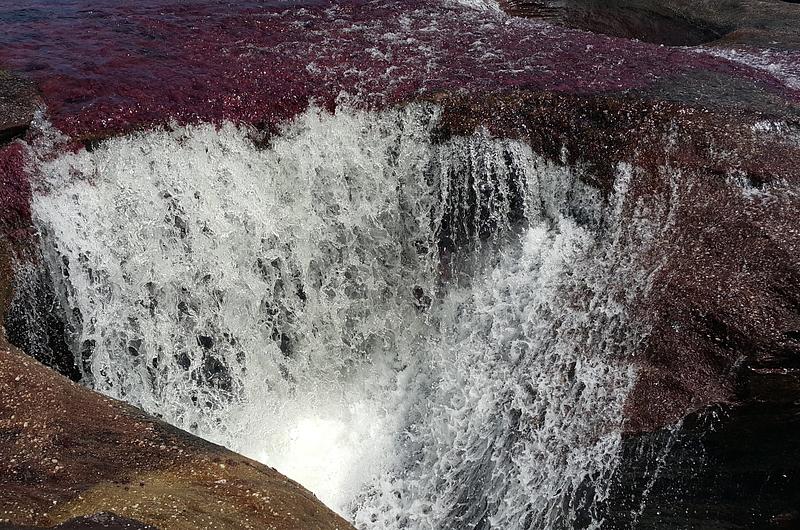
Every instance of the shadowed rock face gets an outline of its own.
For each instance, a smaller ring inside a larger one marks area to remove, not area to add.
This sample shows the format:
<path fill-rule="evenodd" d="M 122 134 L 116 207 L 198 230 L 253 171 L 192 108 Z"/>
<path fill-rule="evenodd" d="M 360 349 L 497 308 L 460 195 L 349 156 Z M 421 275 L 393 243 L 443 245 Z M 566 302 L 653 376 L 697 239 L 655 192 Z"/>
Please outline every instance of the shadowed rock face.
<path fill-rule="evenodd" d="M 18 250 L 18 258 L 19 264 L 14 275 L 14 295 L 5 316 L 5 330 L 8 341 L 40 362 L 77 382 L 81 379 L 81 374 L 70 346 L 70 341 L 74 332 L 69 324 L 47 268 L 40 254 L 24 247 Z"/>
<path fill-rule="evenodd" d="M 684 419 L 679 427 L 626 438 L 622 462 L 618 470 L 604 512 L 609 528 L 671 529 L 675 528 L 732 529 L 797 529 L 800 525 L 800 463 L 796 441 L 800 435 L 800 409 L 797 405 L 753 402 L 745 405 L 713 407 Z"/>
<path fill-rule="evenodd" d="M 502 3 L 505 10 L 514 15 L 547 20 L 563 24 L 569 27 L 615 36 L 674 46 L 697 45 L 716 40 L 728 33 L 728 28 L 714 24 L 704 23 L 673 15 L 667 11 L 659 10 L 660 6 L 648 7 L 631 2 L 620 1 L 604 2 L 594 0 L 582 1 L 545 1 L 508 0 Z"/>
<path fill-rule="evenodd" d="M 549 20 L 570 27 L 615 36 L 668 45 L 690 46 L 717 41 L 721 44 L 745 44 L 794 49 L 800 42 L 800 36 L 796 30 L 800 21 L 800 7 L 797 2 L 745 0 L 671 0 L 665 1 L 639 0 L 501 0 L 500 5 L 512 15 Z"/>

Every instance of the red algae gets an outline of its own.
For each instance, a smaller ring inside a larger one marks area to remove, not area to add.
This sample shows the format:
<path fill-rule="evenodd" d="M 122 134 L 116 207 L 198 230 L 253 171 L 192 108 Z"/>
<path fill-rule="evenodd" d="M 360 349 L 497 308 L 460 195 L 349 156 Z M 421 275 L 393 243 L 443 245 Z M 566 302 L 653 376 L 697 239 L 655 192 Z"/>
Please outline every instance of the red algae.
<path fill-rule="evenodd" d="M 126 5 L 110 0 L 65 0 L 55 3 L 39 0 L 21 0 L 12 7 L 0 7 L 0 19 L 6 31 L 0 37 L 0 64 L 26 73 L 38 82 L 53 122 L 59 129 L 77 138 L 103 136 L 175 121 L 180 123 L 233 121 L 273 127 L 305 109 L 312 102 L 331 109 L 342 93 L 369 107 L 379 107 L 409 100 L 427 93 L 442 91 L 468 93 L 493 92 L 516 88 L 579 94 L 596 94 L 642 88 L 689 70 L 700 69 L 745 78 L 794 100 L 800 95 L 763 71 L 706 54 L 593 34 L 505 16 L 500 13 L 473 10 L 456 3 L 390 0 L 323 2 L 285 2 L 201 0 L 188 4 L 171 0 L 150 0 Z"/>
<path fill-rule="evenodd" d="M 16 142 L 0 148 L 0 233 L 15 239 L 20 239 L 27 234 L 27 230 L 30 224 L 30 207 L 31 189 L 26 170 L 27 159 L 24 147 L 21 143 Z"/>

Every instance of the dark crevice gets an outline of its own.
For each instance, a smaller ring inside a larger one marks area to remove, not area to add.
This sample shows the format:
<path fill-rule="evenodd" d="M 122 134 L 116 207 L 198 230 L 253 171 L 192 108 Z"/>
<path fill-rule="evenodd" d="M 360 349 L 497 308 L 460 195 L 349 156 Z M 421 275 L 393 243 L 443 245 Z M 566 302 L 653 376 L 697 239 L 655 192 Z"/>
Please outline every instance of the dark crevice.
<path fill-rule="evenodd" d="M 0 147 L 3 147 L 4 145 L 12 140 L 23 137 L 28 130 L 29 126 L 25 125 L 23 126 L 15 127 L 11 127 L 1 130 L 0 131 Z"/>
<path fill-rule="evenodd" d="M 608 528 L 634 528 L 663 529 L 686 528 L 739 529 L 798 528 L 800 524 L 800 466 L 796 457 L 796 441 L 800 435 L 800 411 L 794 402 L 781 405 L 753 403 L 745 406 L 727 407 L 714 406 L 688 416 L 681 426 L 624 438 L 621 465 L 615 471 L 610 494 L 600 507 Z"/>
<path fill-rule="evenodd" d="M 9 342 L 39 361 L 75 381 L 81 380 L 81 373 L 76 364 L 70 345 L 74 332 L 69 325 L 49 273 L 42 267 L 31 267 L 18 272 L 15 282 L 15 296 L 5 317 L 5 326 Z"/>

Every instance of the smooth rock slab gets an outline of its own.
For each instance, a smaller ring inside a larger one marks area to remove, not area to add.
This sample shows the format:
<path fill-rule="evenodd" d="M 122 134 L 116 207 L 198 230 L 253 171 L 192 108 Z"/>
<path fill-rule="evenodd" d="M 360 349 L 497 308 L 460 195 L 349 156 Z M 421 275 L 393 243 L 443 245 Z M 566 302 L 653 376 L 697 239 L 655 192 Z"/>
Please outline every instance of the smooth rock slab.
<path fill-rule="evenodd" d="M 500 0 L 500 5 L 510 14 L 552 21 L 568 27 L 616 36 L 669 45 L 694 45 L 713 42 L 726 45 L 753 45 L 773 48 L 796 49 L 800 42 L 800 34 L 797 30 L 800 19 L 800 4 L 780 0 L 631 0 Z"/>

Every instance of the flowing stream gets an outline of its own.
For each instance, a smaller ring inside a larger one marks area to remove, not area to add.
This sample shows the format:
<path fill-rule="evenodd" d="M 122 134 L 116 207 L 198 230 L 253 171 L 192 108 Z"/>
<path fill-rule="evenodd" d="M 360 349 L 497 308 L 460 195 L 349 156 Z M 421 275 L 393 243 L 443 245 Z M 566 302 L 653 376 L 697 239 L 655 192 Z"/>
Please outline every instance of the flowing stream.
<path fill-rule="evenodd" d="M 246 126 L 179 126 L 113 138 L 92 149 L 42 159 L 33 208 L 45 258 L 61 301 L 84 383 L 100 392 L 133 403 L 171 423 L 269 464 L 304 485 L 361 529 L 548 529 L 603 526 L 597 511 L 619 457 L 623 402 L 636 374 L 628 361 L 646 331 L 629 321 L 624 308 L 647 286 L 625 233 L 649 228 L 621 223 L 632 168 L 620 166 L 614 193 L 606 199 L 580 179 L 579 171 L 547 162 L 521 143 L 478 132 L 468 137 L 438 138 L 438 108 L 412 105 L 377 113 L 342 107 L 334 114 L 311 107 L 269 139 Z"/>

